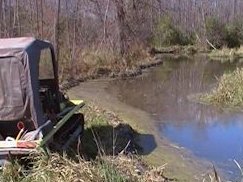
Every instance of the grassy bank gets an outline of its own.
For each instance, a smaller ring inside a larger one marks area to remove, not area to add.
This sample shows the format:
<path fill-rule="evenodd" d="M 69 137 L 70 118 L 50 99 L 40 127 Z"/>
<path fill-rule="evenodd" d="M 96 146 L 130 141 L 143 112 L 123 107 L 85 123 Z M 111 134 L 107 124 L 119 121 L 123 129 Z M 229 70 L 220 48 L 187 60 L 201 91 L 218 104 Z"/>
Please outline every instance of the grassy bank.
<path fill-rule="evenodd" d="M 131 127 L 125 124 L 113 113 L 105 111 L 93 106 L 86 106 L 84 111 L 86 119 L 85 133 L 83 139 L 82 151 L 76 151 L 77 146 L 73 146 L 72 155 L 59 153 L 52 153 L 49 157 L 41 153 L 28 156 L 19 161 L 12 161 L 12 163 L 1 169 L 0 176 L 0 181 L 3 182 L 31 182 L 55 182 L 92 181 L 111 182 L 115 181 L 119 182 L 132 181 L 139 181 L 143 182 L 152 181 L 157 181 L 174 180 L 164 176 L 163 173 L 165 166 L 157 167 L 150 166 L 141 160 L 137 153 L 141 150 L 134 140 L 137 134 Z"/>
<path fill-rule="evenodd" d="M 92 79 L 102 77 L 120 77 L 125 76 L 131 74 L 137 74 L 140 69 L 140 65 L 147 64 L 154 61 L 153 60 L 146 48 L 142 45 L 137 44 L 131 47 L 129 52 L 121 56 L 118 52 L 108 49 L 100 49 L 90 48 L 82 50 L 80 54 L 75 63 L 71 64 L 68 59 L 63 59 L 60 65 L 60 81 L 62 82 L 66 80 L 76 79 L 77 80 L 81 80 Z"/>
<path fill-rule="evenodd" d="M 156 47 L 151 49 L 150 53 L 153 55 L 154 54 L 168 54 L 181 55 L 185 55 L 189 56 L 193 55 L 197 53 L 207 53 L 210 51 L 207 49 L 199 46 L 193 45 L 186 45 L 182 46 L 180 45 L 176 45 L 174 46 L 162 46 Z"/>
<path fill-rule="evenodd" d="M 35 157 L 35 159 L 29 157 L 28 159 L 32 160 L 33 165 L 31 169 L 24 169 L 23 167 L 16 163 L 12 165 L 5 168 L 1 174 L 0 179 L 1 182 L 67 182 L 83 182 L 98 182 L 96 181 L 105 182 L 124 182 L 139 181 L 143 182 L 152 181 L 165 181 L 166 177 L 163 176 L 163 170 L 165 166 L 158 168 L 149 167 L 137 158 L 129 156 L 121 155 L 113 157 L 109 156 L 104 156 L 99 158 L 94 161 L 84 161 L 83 159 L 75 160 L 71 159 L 66 156 L 62 156 L 58 154 L 53 154 L 47 159 L 45 155 L 40 154 L 40 155 Z"/>
<path fill-rule="evenodd" d="M 70 67 L 65 67 L 61 73 L 61 87 L 65 90 L 78 85 L 79 83 L 84 81 L 102 78 L 128 78 L 137 76 L 142 74 L 142 71 L 145 69 L 163 64 L 164 57 L 169 56 L 177 58 L 180 57 L 184 57 L 188 58 L 193 55 L 199 53 L 204 53 L 208 52 L 208 50 L 195 46 L 181 46 L 178 45 L 174 46 L 170 46 L 151 48 L 146 48 L 142 46 L 138 46 L 135 48 L 128 54 L 123 57 L 120 56 L 114 52 L 109 52 L 98 50 L 88 50 L 83 53 L 80 63 L 76 66 L 74 75 L 70 74 L 72 72 Z"/>
<path fill-rule="evenodd" d="M 30 157 L 28 159 L 32 160 L 33 165 L 31 169 L 24 169 L 23 167 L 16 163 L 12 165 L 5 168 L 1 174 L 0 179 L 1 182 L 44 182 L 76 182 L 74 181 L 95 182 L 99 181 L 102 182 L 122 182 L 139 181 L 143 182 L 152 181 L 165 181 L 166 177 L 163 176 L 163 172 L 164 166 L 157 168 L 150 167 L 145 164 L 137 158 L 129 156 L 121 155 L 113 157 L 109 156 L 104 156 L 99 158 L 94 161 L 85 161 L 79 157 L 79 160 L 72 160 L 66 156 L 62 156 L 58 154 L 52 154 L 48 159 L 42 153 L 34 159 Z"/>
<path fill-rule="evenodd" d="M 209 93 L 202 95 L 199 96 L 199 99 L 203 102 L 216 105 L 218 106 L 230 108 L 242 108 L 243 106 L 243 68 L 239 68 L 234 71 L 235 72 L 230 73 L 226 73 L 218 80 L 218 84 L 216 88 L 215 88 Z"/>
<path fill-rule="evenodd" d="M 234 48 L 230 49 L 225 47 L 219 50 L 214 50 L 208 54 L 209 58 L 213 60 L 226 61 L 233 61 L 237 60 L 239 61 L 243 61 L 243 46 L 242 46 L 238 48 Z"/>

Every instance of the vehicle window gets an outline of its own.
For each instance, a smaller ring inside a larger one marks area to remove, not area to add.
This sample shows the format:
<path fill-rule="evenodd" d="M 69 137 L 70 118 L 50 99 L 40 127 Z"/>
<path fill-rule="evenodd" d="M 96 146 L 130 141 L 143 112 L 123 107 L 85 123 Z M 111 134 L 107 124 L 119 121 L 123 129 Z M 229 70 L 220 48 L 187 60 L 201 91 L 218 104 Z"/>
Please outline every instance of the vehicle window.
<path fill-rule="evenodd" d="M 47 49 L 43 49 L 41 50 L 39 66 L 39 78 L 40 80 L 49 79 L 54 79 L 54 73 L 52 61 L 51 51 L 48 47 Z"/>
<path fill-rule="evenodd" d="M 0 58 L 0 111 L 4 108 L 10 108 L 19 107 L 23 106 L 23 99 L 21 81 L 22 74 L 23 70 L 23 66 L 21 64 L 16 58 L 12 57 L 8 58 Z"/>

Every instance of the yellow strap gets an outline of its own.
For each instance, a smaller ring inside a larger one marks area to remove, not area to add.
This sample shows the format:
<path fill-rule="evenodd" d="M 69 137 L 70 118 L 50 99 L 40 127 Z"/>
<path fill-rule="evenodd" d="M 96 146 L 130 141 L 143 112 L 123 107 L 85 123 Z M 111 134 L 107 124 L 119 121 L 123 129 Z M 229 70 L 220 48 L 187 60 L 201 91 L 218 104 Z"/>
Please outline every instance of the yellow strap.
<path fill-rule="evenodd" d="M 84 103 L 84 101 L 82 100 L 70 100 L 73 104 L 78 105 L 82 103 Z"/>
<path fill-rule="evenodd" d="M 22 135 L 24 131 L 23 127 L 19 132 L 16 138 L 16 141 L 18 141 Z"/>

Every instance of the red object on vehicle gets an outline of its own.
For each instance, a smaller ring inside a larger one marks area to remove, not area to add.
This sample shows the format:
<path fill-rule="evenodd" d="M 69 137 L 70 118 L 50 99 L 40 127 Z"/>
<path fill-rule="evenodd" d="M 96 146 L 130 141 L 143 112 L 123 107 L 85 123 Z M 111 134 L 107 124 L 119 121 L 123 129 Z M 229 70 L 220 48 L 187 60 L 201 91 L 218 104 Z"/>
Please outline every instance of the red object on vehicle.
<path fill-rule="evenodd" d="M 17 123 L 17 128 L 20 129 L 18 130 L 25 129 L 25 126 L 24 122 L 20 121 Z"/>
<path fill-rule="evenodd" d="M 37 143 L 33 141 L 17 141 L 17 148 L 22 148 L 33 149 L 37 147 Z"/>

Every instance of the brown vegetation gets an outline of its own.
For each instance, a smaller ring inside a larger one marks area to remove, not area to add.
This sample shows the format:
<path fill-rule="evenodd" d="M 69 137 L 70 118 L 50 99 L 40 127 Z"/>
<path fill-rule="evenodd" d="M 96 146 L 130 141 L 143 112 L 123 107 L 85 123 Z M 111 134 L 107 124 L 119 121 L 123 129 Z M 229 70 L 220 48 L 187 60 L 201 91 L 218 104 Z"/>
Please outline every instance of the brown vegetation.
<path fill-rule="evenodd" d="M 66 155 L 62 156 L 57 154 L 52 154 L 48 159 L 43 155 L 39 155 L 34 160 L 31 156 L 27 158 L 33 161 L 34 166 L 33 166 L 32 170 L 24 170 L 21 166 L 16 163 L 13 165 L 6 167 L 1 174 L 0 178 L 1 182 L 6 182 L 10 181 L 19 182 L 38 182 L 42 181 L 53 182 L 98 182 L 96 181 L 105 182 L 128 182 L 132 181 L 137 182 L 147 182 L 158 181 L 162 182 L 167 181 L 175 181 L 177 180 L 168 178 L 163 175 L 163 171 L 165 166 L 157 167 L 150 167 L 145 164 L 138 158 L 129 156 L 121 155 L 113 157 L 102 157 L 94 161 L 85 161 L 80 158 L 76 161 L 69 159 Z"/>

